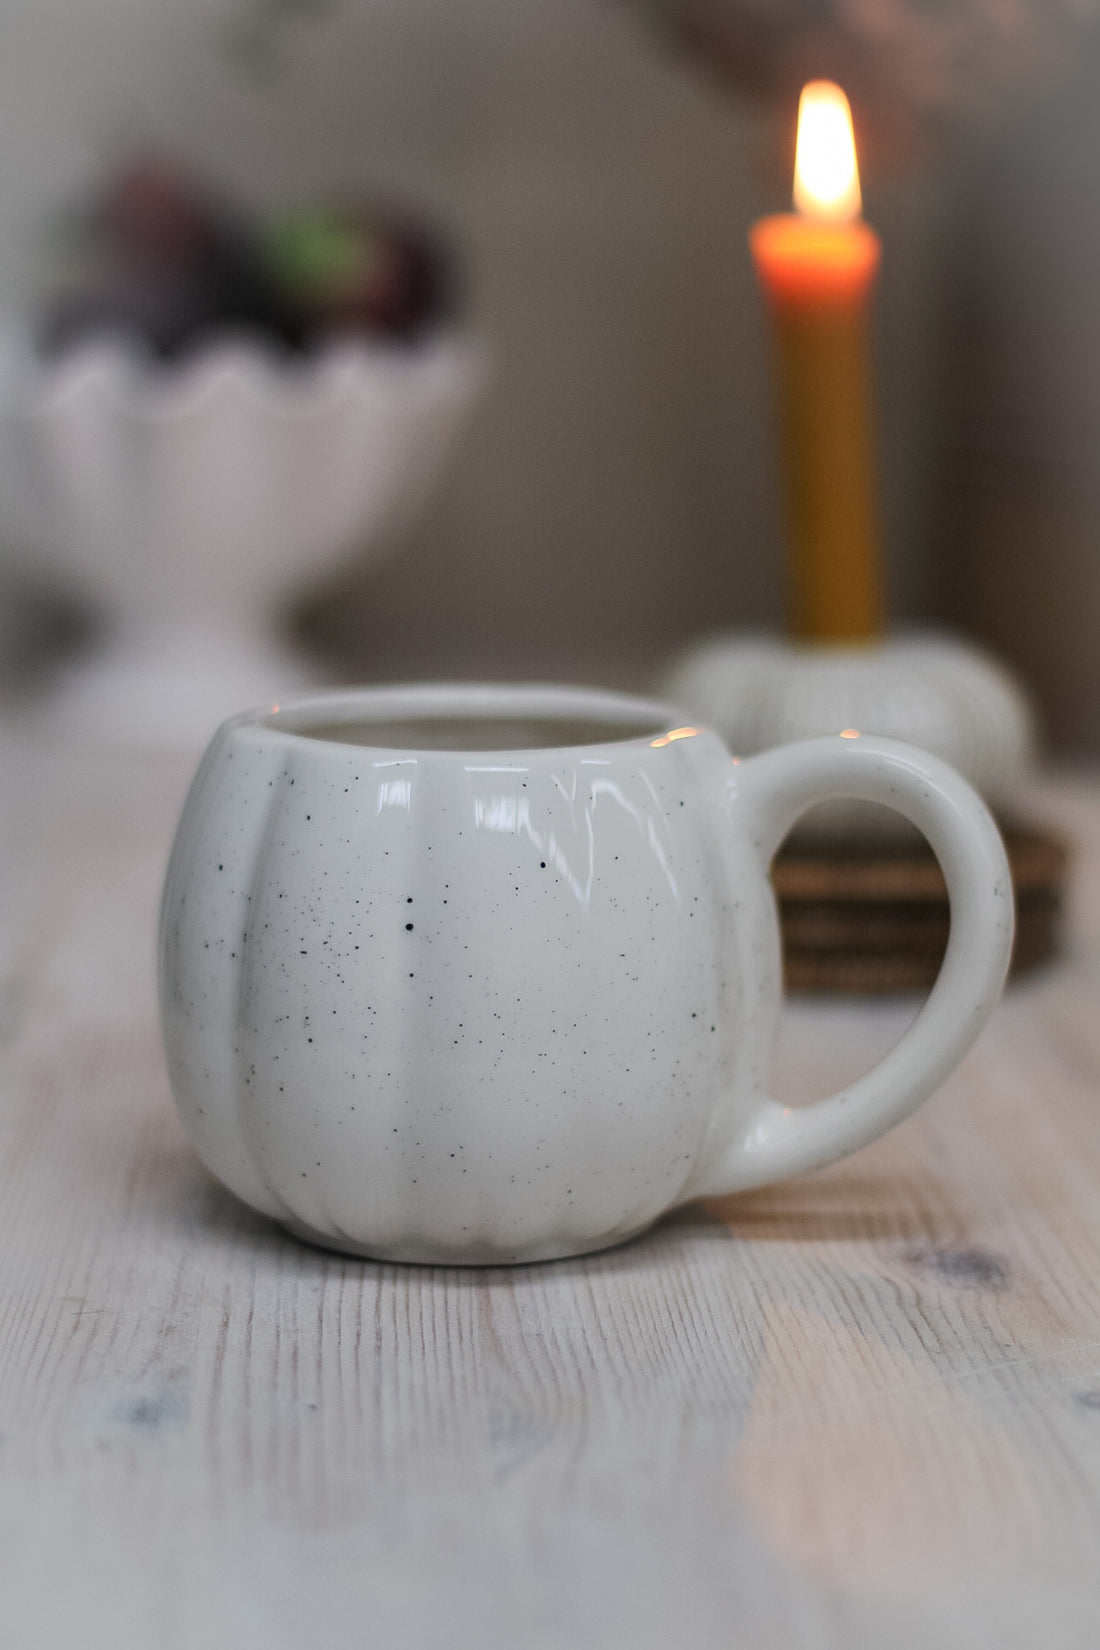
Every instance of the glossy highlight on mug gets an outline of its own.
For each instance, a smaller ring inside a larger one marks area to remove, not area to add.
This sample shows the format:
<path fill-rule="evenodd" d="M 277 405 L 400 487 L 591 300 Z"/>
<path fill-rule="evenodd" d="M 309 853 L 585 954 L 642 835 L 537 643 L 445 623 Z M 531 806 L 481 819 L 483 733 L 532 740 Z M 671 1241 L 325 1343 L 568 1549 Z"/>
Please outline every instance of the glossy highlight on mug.
<path fill-rule="evenodd" d="M 651 741 L 651 747 L 660 748 L 681 739 L 698 736 L 700 730 L 690 725 L 673 729 L 658 738 Z"/>

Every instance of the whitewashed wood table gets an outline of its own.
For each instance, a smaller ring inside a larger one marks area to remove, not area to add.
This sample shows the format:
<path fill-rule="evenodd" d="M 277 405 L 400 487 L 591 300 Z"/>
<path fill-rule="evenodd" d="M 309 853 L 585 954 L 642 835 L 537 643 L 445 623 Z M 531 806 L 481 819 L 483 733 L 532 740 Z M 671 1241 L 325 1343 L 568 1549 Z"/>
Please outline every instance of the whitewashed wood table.
<path fill-rule="evenodd" d="M 418 1270 L 346 1260 L 301 1247 L 218 1191 L 193 1159 L 170 1106 L 154 1015 L 153 934 L 160 875 L 189 764 L 41 742 L 15 725 L 0 733 L 0 1647 L 4 1650 L 437 1650 L 825 1650 L 1100 1645 L 1100 785 L 1047 786 L 1039 802 L 1079 843 L 1066 959 L 1012 992 L 962 1070 L 915 1119 L 851 1161 L 795 1183 L 681 1214 L 633 1245 L 592 1259 L 513 1271 Z M 784 1018 L 779 1081 L 803 1097 L 832 1089 L 896 1038 L 913 1004 L 799 1004 Z"/>

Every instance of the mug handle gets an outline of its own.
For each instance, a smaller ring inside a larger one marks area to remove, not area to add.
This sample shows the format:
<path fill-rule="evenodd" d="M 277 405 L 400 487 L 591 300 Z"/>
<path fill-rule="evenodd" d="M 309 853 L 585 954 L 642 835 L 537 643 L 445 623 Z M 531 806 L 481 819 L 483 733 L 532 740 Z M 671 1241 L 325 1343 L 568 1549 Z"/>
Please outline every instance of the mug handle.
<path fill-rule="evenodd" d="M 818 1168 L 863 1146 L 905 1118 L 939 1086 L 971 1046 L 999 998 L 1010 959 L 1014 922 L 1011 876 L 1002 840 L 986 807 L 968 783 L 938 758 L 897 741 L 851 733 L 779 747 L 737 763 L 732 793 L 739 834 L 752 843 L 766 876 L 772 856 L 799 815 L 812 805 L 845 797 L 896 808 L 926 836 L 944 872 L 950 903 L 950 934 L 941 970 L 920 1013 L 895 1046 L 872 1070 L 843 1090 L 805 1107 L 788 1107 L 762 1095 L 746 1127 L 704 1172 L 692 1196 L 724 1195 Z"/>

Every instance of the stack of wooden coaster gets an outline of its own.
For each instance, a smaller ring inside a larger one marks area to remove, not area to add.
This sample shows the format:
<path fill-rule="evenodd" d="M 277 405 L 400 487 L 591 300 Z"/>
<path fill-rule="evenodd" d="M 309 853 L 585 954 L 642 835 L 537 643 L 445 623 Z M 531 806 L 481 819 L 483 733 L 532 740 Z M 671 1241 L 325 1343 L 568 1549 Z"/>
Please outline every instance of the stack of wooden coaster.
<path fill-rule="evenodd" d="M 915 991 L 929 987 L 939 970 L 949 931 L 949 907 L 943 875 L 929 848 L 922 846 L 792 844 L 781 849 L 771 871 L 781 914 L 786 984 L 791 991 L 873 993 Z M 1067 853 L 1063 843 L 1041 829 L 1001 824 L 1013 876 L 1017 922 L 1012 972 L 1019 975 L 1049 959 L 1057 949 Z"/>

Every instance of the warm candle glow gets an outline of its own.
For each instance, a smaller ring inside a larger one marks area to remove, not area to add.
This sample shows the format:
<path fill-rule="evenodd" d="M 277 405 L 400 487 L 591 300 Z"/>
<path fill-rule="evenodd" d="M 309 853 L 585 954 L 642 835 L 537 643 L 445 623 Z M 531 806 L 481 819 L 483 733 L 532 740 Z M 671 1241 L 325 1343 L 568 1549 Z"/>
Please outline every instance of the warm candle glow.
<path fill-rule="evenodd" d="M 867 313 L 880 254 L 879 237 L 863 219 L 851 117 L 846 94 L 832 82 L 818 81 L 805 86 L 800 103 L 794 193 L 797 211 L 764 217 L 750 227 L 751 251 L 772 315 L 776 345 L 782 448 L 786 487 L 792 630 L 806 641 L 849 644 L 877 639 L 883 627 L 873 449 L 874 433 L 868 358 Z"/>
<path fill-rule="evenodd" d="M 799 212 L 809 217 L 836 223 L 845 223 L 859 217 L 861 212 L 861 196 L 851 115 L 847 97 L 840 87 L 829 81 L 814 81 L 804 87 L 799 104 L 794 183 L 794 204 Z"/>

